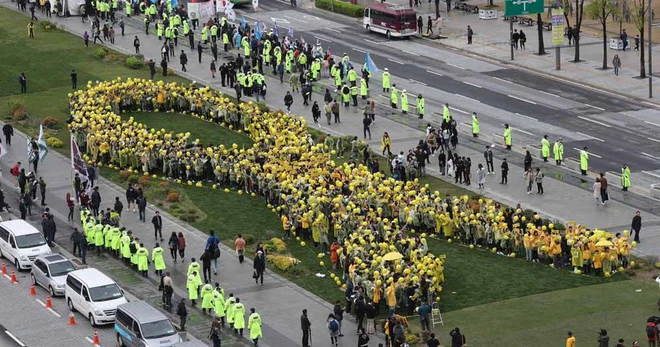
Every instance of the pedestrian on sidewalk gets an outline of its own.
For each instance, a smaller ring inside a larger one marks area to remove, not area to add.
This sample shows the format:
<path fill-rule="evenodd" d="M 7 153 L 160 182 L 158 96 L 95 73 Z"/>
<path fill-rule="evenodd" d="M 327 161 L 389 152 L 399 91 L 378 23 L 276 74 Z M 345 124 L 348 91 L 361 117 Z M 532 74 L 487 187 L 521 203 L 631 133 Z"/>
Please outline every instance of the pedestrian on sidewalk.
<path fill-rule="evenodd" d="M 430 35 L 434 34 L 432 27 L 433 24 L 431 16 L 428 16 L 427 21 L 427 32 L 426 30 L 427 35 Z"/>
<path fill-rule="evenodd" d="M 372 121 L 370 117 L 366 114 L 365 113 L 363 120 L 363 138 L 366 139 L 368 133 L 369 140 L 371 140 L 371 133 L 370 128 Z"/>
<path fill-rule="evenodd" d="M 74 220 L 74 201 L 72 197 L 70 192 L 67 192 L 66 196 L 66 200 L 68 211 L 68 219 L 66 219 L 70 222 L 73 222 Z"/>
<path fill-rule="evenodd" d="M 334 123 L 341 123 L 340 116 L 340 109 L 339 104 L 335 98 L 331 106 L 331 111 L 334 117 Z"/>
<path fill-rule="evenodd" d="M 596 205 L 600 205 L 600 193 L 601 185 L 600 178 L 596 178 L 596 180 L 593 186 L 593 194 L 596 204 Z"/>
<path fill-rule="evenodd" d="M 608 181 L 604 173 L 600 173 L 601 189 L 601 202 L 604 206 L 607 200 L 609 200 L 609 196 L 607 191 L 608 185 Z"/>
<path fill-rule="evenodd" d="M 623 49 L 621 49 L 625 52 L 627 47 L 629 46 L 628 39 L 628 35 L 625 28 L 623 30 L 620 36 L 620 40 L 621 40 L 623 44 Z"/>
<path fill-rule="evenodd" d="M 544 193 L 542 179 L 543 181 L 544 175 L 541 171 L 537 166 L 536 171 L 535 178 L 537 186 L 537 194 L 541 194 L 542 195 Z"/>
<path fill-rule="evenodd" d="M 178 238 L 176 232 L 172 232 L 172 233 L 168 241 L 168 245 L 170 250 L 170 254 L 173 260 L 173 264 L 177 262 L 177 251 L 179 243 Z"/>
<path fill-rule="evenodd" d="M 471 45 L 472 43 L 472 39 L 474 32 L 470 25 L 468 25 L 467 28 L 467 44 Z"/>
<path fill-rule="evenodd" d="M 485 182 L 485 178 L 486 174 L 482 164 L 478 164 L 477 175 L 477 181 L 479 188 L 480 189 L 484 189 Z"/>
<path fill-rule="evenodd" d="M 208 249 L 206 249 L 199 259 L 202 261 L 202 270 L 203 274 L 204 282 L 208 284 L 212 279 L 211 276 L 211 269 L 212 251 Z"/>
<path fill-rule="evenodd" d="M 203 50 L 202 43 L 201 41 L 198 41 L 197 48 L 198 56 L 198 60 L 201 65 L 202 62 L 202 54 Z"/>
<path fill-rule="evenodd" d="M 365 330 L 366 329 L 361 329 L 359 333 L 358 340 L 358 347 L 368 347 L 369 337 Z"/>
<path fill-rule="evenodd" d="M 531 168 L 530 168 L 524 172 L 524 181 L 526 185 L 526 192 L 528 195 L 531 194 L 532 190 L 532 186 L 536 176 Z"/>
<path fill-rule="evenodd" d="M 615 75 L 617 76 L 619 75 L 619 71 L 621 67 L 621 61 L 618 55 L 615 55 L 612 61 L 613 66 Z"/>
<path fill-rule="evenodd" d="M 421 35 L 422 35 L 423 25 L 423 19 L 421 15 L 420 15 L 417 20 L 417 24 L 418 34 Z"/>
<path fill-rule="evenodd" d="M 39 177 L 38 183 L 41 200 L 41 206 L 46 206 L 45 201 L 46 187 L 47 185 L 45 181 L 44 181 L 42 177 Z"/>
<path fill-rule="evenodd" d="M 311 323 L 307 315 L 307 309 L 303 309 L 302 311 L 302 315 L 300 319 L 301 323 L 302 335 L 302 347 L 308 347 L 310 346 L 309 342 L 310 338 L 311 327 Z"/>
<path fill-rule="evenodd" d="M 220 333 L 221 325 L 219 318 L 219 317 L 216 316 L 212 324 L 211 329 L 209 333 L 209 338 L 213 343 L 213 347 L 221 347 L 221 337 Z"/>
<path fill-rule="evenodd" d="M 519 34 L 517 29 L 514 29 L 514 32 L 512 36 L 512 44 L 513 46 L 517 51 L 518 47 L 518 42 L 520 38 L 520 34 Z"/>
<path fill-rule="evenodd" d="M 210 71 L 213 79 L 214 77 L 215 79 L 216 69 L 216 62 L 214 59 L 210 64 Z M 223 77 L 223 81 L 222 82 L 224 87 L 225 83 L 225 77 L 226 73 L 224 73 L 222 77 Z M 182 55 L 184 54 L 182 50 Z"/>
<path fill-rule="evenodd" d="M 5 143 L 10 146 L 11 146 L 11 138 L 14 134 L 14 130 L 12 126 L 13 125 L 7 124 L 4 125 L 2 129 L 5 139 Z"/>
<path fill-rule="evenodd" d="M 146 210 L 147 200 L 145 196 L 143 195 L 139 195 L 136 201 L 138 209 L 139 219 L 140 221 L 145 222 L 146 222 Z"/>
<path fill-rule="evenodd" d="M 641 211 L 636 211 L 635 215 L 632 220 L 631 227 L 632 230 L 634 234 L 634 241 L 638 243 L 640 243 L 639 235 L 642 225 Z"/>
<path fill-rule="evenodd" d="M 568 26 L 567 27 L 568 46 L 572 46 L 573 36 L 573 31 L 570 25 Z"/>
<path fill-rule="evenodd" d="M 186 67 L 186 65 L 188 61 L 187 56 L 184 51 L 185 50 L 181 50 L 180 58 L 180 62 L 182 67 L 182 71 L 185 72 L 187 72 Z M 215 72 L 214 70 L 216 69 L 213 69 L 213 77 L 215 78 Z"/>
<path fill-rule="evenodd" d="M 101 202 L 101 196 L 99 192 L 99 188 L 98 187 L 94 187 L 91 196 L 91 207 L 93 214 L 94 217 L 98 217 L 99 213 L 99 210 Z"/>
<path fill-rule="evenodd" d="M 162 217 L 159 212 L 160 211 L 155 211 L 155 215 L 153 216 L 151 221 L 154 227 L 154 237 L 156 240 L 160 240 L 161 242 L 165 239 L 162 238 L 162 230 L 163 222 Z"/>
<path fill-rule="evenodd" d="M 255 283 L 259 283 L 259 279 L 263 287 L 263 277 L 265 270 L 265 260 L 264 253 L 260 250 L 256 252 L 256 254 L 253 263 L 254 272 L 253 276 L 255 280 Z"/>
<path fill-rule="evenodd" d="M 528 150 L 530 149 L 526 149 L 526 154 L 524 160 L 524 170 L 527 171 L 531 170 L 532 168 L 532 163 L 533 159 L 530 151 Z"/>
<path fill-rule="evenodd" d="M 291 107 L 293 103 L 293 98 L 290 92 L 288 90 L 284 98 L 284 103 L 286 107 L 287 112 L 289 115 L 291 111 Z"/>
<path fill-rule="evenodd" d="M 520 46 L 522 50 L 525 50 L 526 36 L 526 35 L 521 29 L 520 31 L 519 38 L 520 42 Z"/>
<path fill-rule="evenodd" d="M 502 177 L 500 185 L 501 184 L 507 184 L 508 182 L 508 173 L 509 169 L 508 164 L 506 158 L 503 158 L 503 160 L 501 166 L 501 173 Z"/>
<path fill-rule="evenodd" d="M 335 346 L 335 347 L 339 346 L 338 342 L 339 328 L 339 324 L 336 319 L 335 320 L 334 314 L 329 314 L 327 321 L 327 326 L 330 336 L 331 342 L 331 346 Z"/>
<path fill-rule="evenodd" d="M 185 326 L 187 318 L 188 313 L 185 304 L 185 298 L 182 298 L 177 308 L 177 314 L 180 318 L 180 331 L 186 331 Z"/>
<path fill-rule="evenodd" d="M 639 51 L 640 37 L 639 35 L 636 35 L 634 39 L 634 43 L 635 45 L 634 50 Z"/>

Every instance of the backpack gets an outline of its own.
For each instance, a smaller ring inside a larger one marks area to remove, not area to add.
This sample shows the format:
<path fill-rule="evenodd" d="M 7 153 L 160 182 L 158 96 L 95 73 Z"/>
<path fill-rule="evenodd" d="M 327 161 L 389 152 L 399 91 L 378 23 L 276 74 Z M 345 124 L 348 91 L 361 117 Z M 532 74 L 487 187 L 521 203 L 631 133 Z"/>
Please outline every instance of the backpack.
<path fill-rule="evenodd" d="M 656 335 L 656 330 L 655 326 L 649 325 L 647 325 L 646 328 L 647 337 L 650 339 L 654 339 Z"/>
<path fill-rule="evenodd" d="M 330 324 L 330 329 L 333 333 L 338 331 L 339 330 L 339 326 L 336 320 L 331 320 L 329 326 Z"/>

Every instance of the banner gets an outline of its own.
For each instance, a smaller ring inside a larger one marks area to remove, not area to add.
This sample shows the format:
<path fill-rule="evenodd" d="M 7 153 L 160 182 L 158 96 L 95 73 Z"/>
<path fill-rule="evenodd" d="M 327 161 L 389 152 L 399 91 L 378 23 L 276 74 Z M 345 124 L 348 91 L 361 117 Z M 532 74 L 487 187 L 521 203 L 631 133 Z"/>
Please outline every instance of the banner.
<path fill-rule="evenodd" d="M 72 168 L 74 172 L 74 176 L 77 173 L 83 183 L 87 182 L 89 180 L 88 175 L 87 167 L 85 162 L 81 154 L 73 135 L 71 135 L 71 162 Z"/>
<path fill-rule="evenodd" d="M 5 147 L 1 144 L 0 145 L 0 158 L 1 158 L 8 153 L 7 152 L 7 151 Z"/>
<path fill-rule="evenodd" d="M 374 62 L 370 56 L 370 53 L 367 52 L 366 54 L 366 58 L 365 59 L 366 63 L 365 63 L 367 71 L 371 73 L 375 73 L 379 71 L 379 70 Z"/>
<path fill-rule="evenodd" d="M 259 0 L 252 0 L 252 5 L 255 12 L 259 11 L 258 10 L 259 4 Z"/>
<path fill-rule="evenodd" d="M 559 46 L 564 44 L 564 14 L 562 9 L 551 9 L 552 21 L 552 44 L 555 46 Z"/>
<path fill-rule="evenodd" d="M 213 2 L 212 1 L 209 1 L 205 2 L 199 3 L 199 15 L 200 23 L 206 23 L 212 18 L 215 16 L 215 7 Z"/>
<path fill-rule="evenodd" d="M 40 125 L 40 130 L 39 137 L 37 141 L 37 143 L 39 150 L 39 158 L 40 162 L 43 162 L 46 157 L 48 153 L 48 147 L 44 137 L 43 125 Z"/>
<path fill-rule="evenodd" d="M 200 5 L 200 3 L 191 2 L 187 2 L 187 11 L 190 19 L 192 20 L 199 19 Z"/>
<path fill-rule="evenodd" d="M 28 137 L 27 140 L 27 145 L 26 149 L 27 151 L 28 163 L 32 163 L 33 162 L 37 159 L 36 157 L 36 153 L 33 151 L 31 138 Z"/>
<path fill-rule="evenodd" d="M 263 30 L 262 26 L 258 20 L 255 24 L 254 33 L 256 39 L 259 40 L 261 39 L 263 33 L 262 29 Z"/>

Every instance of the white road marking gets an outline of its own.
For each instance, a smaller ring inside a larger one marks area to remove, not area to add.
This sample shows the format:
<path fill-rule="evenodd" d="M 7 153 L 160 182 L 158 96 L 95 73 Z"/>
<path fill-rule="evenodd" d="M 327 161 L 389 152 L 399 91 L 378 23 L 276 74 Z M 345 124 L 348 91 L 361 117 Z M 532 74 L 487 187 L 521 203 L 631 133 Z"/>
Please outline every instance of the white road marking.
<path fill-rule="evenodd" d="M 653 173 L 648 171 L 641 171 L 644 173 L 655 177 L 660 178 L 660 175 L 658 174 Z"/>
<path fill-rule="evenodd" d="M 449 63 L 446 64 L 448 65 L 459 69 L 466 70 L 466 68 L 453 64 Z"/>
<path fill-rule="evenodd" d="M 503 135 L 499 134 L 491 134 L 494 136 L 501 137 L 499 138 L 504 138 Z"/>
<path fill-rule="evenodd" d="M 470 127 L 471 129 L 472 125 L 467 123 L 461 122 L 463 123 L 459 123 L 462 125 L 467 126 L 465 127 Z"/>
<path fill-rule="evenodd" d="M 551 93 L 544 91 L 539 90 L 539 92 L 543 93 L 550 96 L 558 98 L 561 98 L 561 96 Z"/>
<path fill-rule="evenodd" d="M 481 103 L 480 101 L 463 95 L 456 93 L 455 94 L 455 95 L 466 99 L 474 102 Z"/>
<path fill-rule="evenodd" d="M 465 114 L 469 114 L 469 112 L 453 107 L 452 106 L 451 110 L 454 110 L 461 113 Z"/>
<path fill-rule="evenodd" d="M 426 70 L 426 72 L 442 77 L 444 76 L 443 74 L 430 70 Z"/>
<path fill-rule="evenodd" d="M 330 28 L 325 28 L 325 30 L 328 30 L 333 32 L 340 33 L 340 31 L 336 29 Z"/>
<path fill-rule="evenodd" d="M 417 81 L 413 79 L 409 79 L 410 82 L 416 83 L 422 85 L 427 86 L 427 84 L 423 82 Z"/>
<path fill-rule="evenodd" d="M 655 104 L 649 102 L 643 101 L 641 102 L 647 105 L 652 107 L 657 108 L 658 106 L 659 105 Z"/>
<path fill-rule="evenodd" d="M 402 65 L 406 64 L 405 63 L 395 60 L 391 59 L 388 58 L 389 61 Z"/>
<path fill-rule="evenodd" d="M 600 156 L 594 153 L 590 152 L 588 152 L 589 157 L 590 156 L 593 156 L 599 158 L 603 159 L 602 158 L 602 156 Z M 572 148 L 576 150 L 579 152 L 581 151 L 581 149 L 574 147 Z"/>
<path fill-rule="evenodd" d="M 414 56 L 419 56 L 419 54 L 405 50 L 401 50 L 404 52 Z"/>
<path fill-rule="evenodd" d="M 660 143 L 660 140 L 653 138 L 647 137 L 648 140 Z"/>
<path fill-rule="evenodd" d="M 390 96 L 382 95 L 382 94 L 378 96 L 388 99 L 390 99 Z"/>
<path fill-rule="evenodd" d="M 4 277 L 5 277 L 9 280 L 11 281 L 11 277 L 7 274 L 5 274 Z"/>
<path fill-rule="evenodd" d="M 660 160 L 660 157 L 655 156 L 644 152 L 641 152 L 642 155 L 658 160 Z"/>
<path fill-rule="evenodd" d="M 534 121 L 538 121 L 539 120 L 535 118 L 530 116 L 525 115 L 518 113 L 514 113 L 517 115 L 522 117 L 527 118 Z"/>
<path fill-rule="evenodd" d="M 536 138 L 536 135 L 530 132 L 517 128 L 511 128 L 515 131 L 517 131 L 531 136 L 535 136 Z"/>
<path fill-rule="evenodd" d="M 586 106 L 596 109 L 603 111 L 605 111 L 605 109 L 600 107 L 595 106 L 590 104 L 586 104 L 585 102 L 585 106 Z"/>
<path fill-rule="evenodd" d="M 367 52 L 363 50 L 358 48 L 352 47 L 353 50 L 363 53 L 365 53 Z"/>
<path fill-rule="evenodd" d="M 47 308 L 47 310 L 60 319 L 61 315 L 55 311 L 51 308 Z M 38 303 L 45 307 L 46 307 L 46 304 L 44 302 L 39 299 L 35 299 Z"/>
<path fill-rule="evenodd" d="M 9 331 L 7 330 L 6 329 L 5 334 L 6 334 L 11 338 L 18 344 L 22 347 L 23 347 L 27 346 L 22 342 L 15 336 Z"/>
<path fill-rule="evenodd" d="M 577 117 L 583 120 L 587 121 L 604 126 L 610 128 L 611 126 L 611 125 L 595 120 L 587 117 L 581 116 L 579 116 Z"/>
<path fill-rule="evenodd" d="M 645 121 L 645 123 L 659 127 L 660 127 L 660 124 L 655 123 L 647 121 Z"/>
<path fill-rule="evenodd" d="M 476 84 L 470 83 L 471 82 L 462 81 L 462 83 L 473 86 L 474 87 L 479 88 L 481 89 L 482 87 Z"/>
<path fill-rule="evenodd" d="M 378 45 L 381 43 L 368 39 L 365 38 L 364 41 L 377 45 Z"/>
<path fill-rule="evenodd" d="M 93 339 L 87 336 L 85 338 L 89 343 L 94 344 Z"/>
<path fill-rule="evenodd" d="M 511 98 L 512 98 L 525 102 L 536 105 L 538 103 L 528 100 L 512 95 L 508 94 L 510 95 L 506 95 Z"/>
<path fill-rule="evenodd" d="M 493 78 L 506 83 L 514 84 L 515 83 L 508 80 L 497 77 L 493 77 Z"/>
<path fill-rule="evenodd" d="M 287 18 L 292 20 L 297 21 L 304 23 L 308 23 L 310 22 L 306 21 L 292 17 L 283 15 L 284 18 Z"/>
<path fill-rule="evenodd" d="M 318 40 L 329 42 L 333 42 L 333 41 L 327 38 L 318 36 L 316 36 L 314 37 Z"/>
<path fill-rule="evenodd" d="M 47 305 L 39 299 L 34 299 L 43 306 L 45 307 Z"/>
<path fill-rule="evenodd" d="M 588 138 L 594 140 L 601 142 L 605 142 L 605 141 L 599 138 L 597 138 L 587 134 L 579 132 L 575 132 L 578 134 Z"/>

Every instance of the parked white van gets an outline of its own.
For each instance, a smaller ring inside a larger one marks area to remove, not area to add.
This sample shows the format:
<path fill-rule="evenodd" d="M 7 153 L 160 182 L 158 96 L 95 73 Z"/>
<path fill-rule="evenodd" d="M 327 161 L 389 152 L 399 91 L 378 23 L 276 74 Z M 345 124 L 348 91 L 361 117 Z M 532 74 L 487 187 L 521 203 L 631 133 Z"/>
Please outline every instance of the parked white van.
<path fill-rule="evenodd" d="M 87 268 L 70 272 L 67 276 L 65 287 L 65 298 L 68 306 L 71 311 L 76 310 L 88 318 L 92 326 L 113 323 L 115 320 L 116 309 L 120 305 L 128 302 L 124 295 L 123 290 L 110 278 L 98 270 L 93 268 Z"/>
<path fill-rule="evenodd" d="M 4 257 L 13 262 L 18 271 L 31 268 L 35 259 L 39 256 L 52 253 L 41 231 L 35 228 L 24 220 L 18 219 L 6 221 L 0 223 L 0 258 Z"/>
<path fill-rule="evenodd" d="M 170 347 L 182 341 L 171 321 L 161 312 L 143 301 L 136 301 L 118 306 L 114 328 L 117 335 L 117 345 L 124 347 L 157 347 L 155 346 Z"/>

